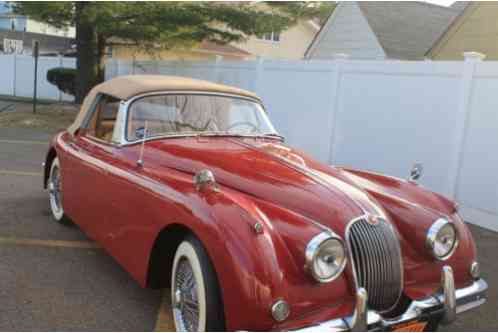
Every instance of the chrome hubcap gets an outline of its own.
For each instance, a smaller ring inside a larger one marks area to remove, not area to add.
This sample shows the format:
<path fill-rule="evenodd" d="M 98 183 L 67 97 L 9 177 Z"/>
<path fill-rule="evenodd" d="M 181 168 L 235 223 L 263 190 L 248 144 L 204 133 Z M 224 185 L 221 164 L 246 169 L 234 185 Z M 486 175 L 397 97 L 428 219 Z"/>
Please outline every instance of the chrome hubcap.
<path fill-rule="evenodd" d="M 197 331 L 199 323 L 199 306 L 197 288 L 197 283 L 191 266 L 188 260 L 183 257 L 178 264 L 177 270 L 176 270 L 174 283 L 173 308 L 175 318 L 177 323 L 182 327 L 177 328 L 182 331 Z"/>

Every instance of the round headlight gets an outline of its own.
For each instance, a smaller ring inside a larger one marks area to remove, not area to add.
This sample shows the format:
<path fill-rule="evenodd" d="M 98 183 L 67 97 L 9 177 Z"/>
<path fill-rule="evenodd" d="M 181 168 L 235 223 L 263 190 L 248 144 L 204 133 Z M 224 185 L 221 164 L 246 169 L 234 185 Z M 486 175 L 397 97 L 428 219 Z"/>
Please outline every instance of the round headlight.
<path fill-rule="evenodd" d="M 314 278 L 321 283 L 333 281 L 343 270 L 346 263 L 346 253 L 344 245 L 342 241 L 339 237 L 328 232 L 324 232 L 313 238 L 308 244 L 306 250 L 306 255 L 307 267 Z"/>
<path fill-rule="evenodd" d="M 457 231 L 454 225 L 450 222 L 443 218 L 439 218 L 441 219 L 436 220 L 433 224 L 429 229 L 427 236 L 427 244 L 433 255 L 436 259 L 441 260 L 446 260 L 452 255 L 458 244 L 458 238 Z"/>

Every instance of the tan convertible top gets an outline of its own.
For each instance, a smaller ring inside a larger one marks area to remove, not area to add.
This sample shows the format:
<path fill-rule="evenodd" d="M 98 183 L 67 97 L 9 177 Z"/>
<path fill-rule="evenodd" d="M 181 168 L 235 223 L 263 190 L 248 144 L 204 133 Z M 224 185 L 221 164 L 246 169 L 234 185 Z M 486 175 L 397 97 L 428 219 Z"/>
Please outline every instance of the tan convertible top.
<path fill-rule="evenodd" d="M 130 75 L 126 76 L 120 76 L 104 82 L 94 87 L 85 98 L 82 105 L 79 113 L 75 121 L 68 129 L 70 133 L 74 134 L 80 127 L 90 109 L 95 98 L 99 94 L 106 94 L 121 100 L 127 100 L 135 96 L 146 93 L 155 92 L 182 91 L 187 91 L 219 93 L 233 94 L 260 100 L 258 96 L 251 92 L 236 88 L 206 81 L 182 77 L 155 75 Z"/>

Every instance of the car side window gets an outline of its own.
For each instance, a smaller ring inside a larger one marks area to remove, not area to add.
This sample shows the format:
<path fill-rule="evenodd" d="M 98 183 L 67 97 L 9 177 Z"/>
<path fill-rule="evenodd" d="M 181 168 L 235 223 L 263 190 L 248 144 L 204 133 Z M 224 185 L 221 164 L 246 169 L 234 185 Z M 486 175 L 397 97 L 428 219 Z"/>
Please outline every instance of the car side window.
<path fill-rule="evenodd" d="M 95 105 L 93 113 L 86 127 L 86 133 L 88 135 L 107 142 L 113 142 L 113 135 L 119 109 L 120 100 L 108 95 L 100 95 Z"/>

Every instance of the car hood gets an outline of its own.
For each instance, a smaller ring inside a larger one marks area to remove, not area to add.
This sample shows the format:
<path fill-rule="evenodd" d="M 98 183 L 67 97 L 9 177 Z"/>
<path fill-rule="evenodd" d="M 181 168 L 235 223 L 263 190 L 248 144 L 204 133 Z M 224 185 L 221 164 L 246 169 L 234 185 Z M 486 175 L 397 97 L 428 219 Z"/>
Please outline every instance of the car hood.
<path fill-rule="evenodd" d="M 151 142 L 147 147 L 148 155 L 157 157 L 157 165 L 164 166 L 193 174 L 203 169 L 208 169 L 212 171 L 218 183 L 287 209 L 313 220 L 342 234 L 346 224 L 354 218 L 366 213 L 385 215 L 383 208 L 374 198 L 348 178 L 345 171 L 320 164 L 307 156 L 274 140 L 227 138 L 216 138 L 193 138 L 178 140 L 166 140 Z"/>

